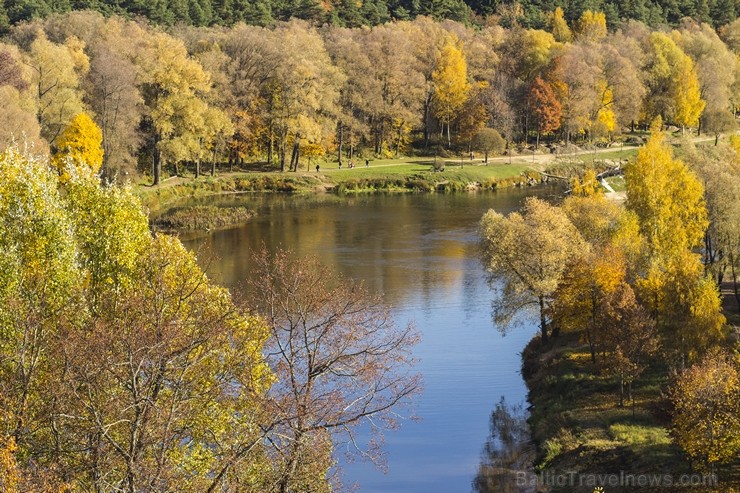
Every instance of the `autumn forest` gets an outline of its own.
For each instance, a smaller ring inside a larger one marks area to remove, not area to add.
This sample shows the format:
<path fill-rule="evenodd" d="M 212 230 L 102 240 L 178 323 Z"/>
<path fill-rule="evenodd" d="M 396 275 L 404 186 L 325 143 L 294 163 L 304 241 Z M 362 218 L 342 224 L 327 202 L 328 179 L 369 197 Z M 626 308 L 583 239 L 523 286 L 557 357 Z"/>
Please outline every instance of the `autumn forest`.
<path fill-rule="evenodd" d="M 156 27 L 90 12 L 75 12 L 15 26 L 0 48 L 3 114 L 0 142 L 25 141 L 39 151 L 62 152 L 65 129 L 98 127 L 103 141 L 102 167 L 105 178 L 125 181 L 146 173 L 157 183 L 163 174 L 179 174 L 181 168 L 258 160 L 281 170 L 295 169 L 300 158 L 341 159 L 357 152 L 365 156 L 390 157 L 408 154 L 413 149 L 426 154 L 483 146 L 487 128 L 495 130 L 510 147 L 552 139 L 568 142 L 609 142 L 628 129 L 644 128 L 658 115 L 665 123 L 688 131 L 721 132 L 733 125 L 740 23 L 729 24 L 717 32 L 708 25 L 685 20 L 673 31 L 655 31 L 636 21 L 629 21 L 616 31 L 608 31 L 603 13 L 587 11 L 570 26 L 559 9 L 550 14 L 547 30 L 492 27 L 473 29 L 452 21 L 437 22 L 424 18 L 366 28 L 313 27 L 299 19 L 270 28 L 242 25 L 231 28 L 178 27 L 175 35 Z"/>
<path fill-rule="evenodd" d="M 567 8 L 486 2 L 368 2 L 332 10 L 313 2 L 223 2 L 110 2 L 74 12 L 66 2 L 0 2 L 0 98 L 0 454 L 0 490 L 10 493 L 123 492 L 278 493 L 343 491 L 337 456 L 338 446 L 381 467 L 383 435 L 408 419 L 423 383 L 414 353 L 424 328 L 395 322 L 381 295 L 313 258 L 300 258 L 285 250 L 250 252 L 250 277 L 232 292 L 210 280 L 204 261 L 174 236 L 153 232 L 140 195 L 205 182 L 200 175 L 246 174 L 321 177 L 321 172 L 348 173 L 354 162 L 419 157 L 427 175 L 446 177 L 436 158 L 485 156 L 474 164 L 490 170 L 488 157 L 525 156 L 574 154 L 627 144 L 632 157 L 612 166 L 624 187 L 616 193 L 599 172 L 610 166 L 572 161 L 564 185 L 545 200 L 529 197 L 507 215 L 491 209 L 477 225 L 476 269 L 491 279 L 493 324 L 504 332 L 524 314 L 536 322 L 538 332 L 523 353 L 523 376 L 529 388 L 531 443 L 537 446 L 527 465 L 543 469 L 643 467 L 721 473 L 731 488 L 740 482 L 740 367 L 737 324 L 740 292 L 740 137 L 735 132 L 740 93 L 740 21 L 722 2 L 601 4 Z M 490 464 L 492 486 L 477 491 L 506 491 L 516 467 L 496 457 Z M 520 185 L 554 177 L 537 168 Z M 252 220 L 254 211 L 243 209 L 237 223 Z M 629 7 L 639 13 L 620 20 Z"/>

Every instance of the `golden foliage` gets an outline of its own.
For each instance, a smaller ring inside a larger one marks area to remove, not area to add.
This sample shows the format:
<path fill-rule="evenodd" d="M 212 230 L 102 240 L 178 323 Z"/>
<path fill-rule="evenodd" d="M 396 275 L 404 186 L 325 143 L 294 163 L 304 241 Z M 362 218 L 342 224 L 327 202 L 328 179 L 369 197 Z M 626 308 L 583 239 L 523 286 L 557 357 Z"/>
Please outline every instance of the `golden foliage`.
<path fill-rule="evenodd" d="M 0 473 L 9 483 L 19 467 L 18 492 L 50 493 L 63 490 L 56 477 L 72 478 L 71 490 L 80 491 L 89 478 L 103 478 L 123 489 L 139 490 L 139 484 L 162 481 L 178 484 L 179 491 L 205 491 L 220 471 L 238 472 L 260 464 L 263 475 L 266 466 L 259 456 L 260 424 L 270 420 L 264 413 L 263 395 L 274 379 L 261 354 L 269 330 L 262 320 L 236 308 L 227 290 L 213 285 L 178 239 L 165 236 L 152 237 L 139 201 L 126 189 L 103 187 L 96 180 L 74 175 L 61 187 L 58 174 L 46 161 L 30 158 L 13 149 L 0 155 L 0 170 L 5 178 L 0 184 L 0 246 L 6 253 L 0 259 L 0 385 L 3 390 L 0 411 L 13 413 L 13 419 L 2 419 L 0 436 L 12 435 L 17 438 L 18 457 L 44 456 L 41 463 L 13 465 L 13 446 L 0 441 Z M 95 458 L 75 444 L 94 443 Z M 47 397 L 54 394 L 53 409 Z"/>
<path fill-rule="evenodd" d="M 436 67 L 432 74 L 432 79 L 434 86 L 434 103 L 437 116 L 445 122 L 449 122 L 469 97 L 471 87 L 467 79 L 467 64 L 463 53 L 456 37 L 450 35 L 446 40 L 438 59 Z"/>
<path fill-rule="evenodd" d="M 649 38 L 650 44 L 650 58 L 647 70 L 647 82 L 650 89 L 648 96 L 645 100 L 645 113 L 648 118 L 662 116 L 678 125 L 685 126 L 693 126 L 697 124 L 706 103 L 701 97 L 700 85 L 693 61 L 668 35 L 661 33 L 652 33 Z"/>
<path fill-rule="evenodd" d="M 572 40 L 572 33 L 564 17 L 564 13 L 562 7 L 557 7 L 553 12 L 549 14 L 548 19 L 550 30 L 554 38 L 557 42 L 564 43 Z"/>
<path fill-rule="evenodd" d="M 673 158 L 671 147 L 665 143 L 665 135 L 660 129 L 660 119 L 653 123 L 650 137 L 645 146 L 639 150 L 636 161 L 627 168 L 625 176 L 627 184 L 627 205 L 639 218 L 641 232 L 645 237 L 653 255 L 662 258 L 667 258 L 677 252 L 688 250 L 700 245 L 708 222 L 702 184 L 683 162 Z"/>
<path fill-rule="evenodd" d="M 705 466 L 732 461 L 740 454 L 740 369 L 737 362 L 721 351 L 713 351 L 698 364 L 687 369 L 679 374 L 671 389 L 670 395 L 674 408 L 672 433 L 676 441 L 691 458 Z"/>
<path fill-rule="evenodd" d="M 85 113 L 78 113 L 71 121 L 56 141 L 56 150 L 51 163 L 57 168 L 65 183 L 69 178 L 70 166 L 75 168 L 88 167 L 94 173 L 98 172 L 103 163 L 102 132 L 96 123 Z"/>
<path fill-rule="evenodd" d="M 575 27 L 576 37 L 579 40 L 595 42 L 600 40 L 606 36 L 607 32 L 605 13 L 601 12 L 596 12 L 589 10 L 585 10 L 577 22 Z"/>
<path fill-rule="evenodd" d="M 587 169 L 582 178 L 574 177 L 572 181 L 572 195 L 578 197 L 590 197 L 599 194 L 603 194 L 603 189 L 600 185 L 595 170 L 593 169 Z"/>
<path fill-rule="evenodd" d="M 511 213 L 508 218 L 492 210 L 488 211 L 483 217 L 480 224 L 484 260 L 487 271 L 501 276 L 504 281 L 503 296 L 493 309 L 496 320 L 503 325 L 509 323 L 516 312 L 531 304 L 539 305 L 541 330 L 543 340 L 547 339 L 547 307 L 563 276 L 568 263 L 577 252 L 585 248 L 581 236 L 562 210 L 535 198 L 528 198 L 521 212 Z"/>

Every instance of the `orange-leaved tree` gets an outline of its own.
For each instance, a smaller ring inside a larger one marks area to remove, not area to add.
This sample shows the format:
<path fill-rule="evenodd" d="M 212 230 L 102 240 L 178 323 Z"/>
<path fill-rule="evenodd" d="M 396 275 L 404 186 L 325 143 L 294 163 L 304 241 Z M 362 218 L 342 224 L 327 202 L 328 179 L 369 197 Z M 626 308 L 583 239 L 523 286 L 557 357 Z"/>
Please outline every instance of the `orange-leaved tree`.
<path fill-rule="evenodd" d="M 529 111 L 531 117 L 537 133 L 537 138 L 536 145 L 539 146 L 540 135 L 557 130 L 560 126 L 562 114 L 562 107 L 549 83 L 548 83 L 538 76 L 534 80 L 529 89 L 527 100 Z"/>

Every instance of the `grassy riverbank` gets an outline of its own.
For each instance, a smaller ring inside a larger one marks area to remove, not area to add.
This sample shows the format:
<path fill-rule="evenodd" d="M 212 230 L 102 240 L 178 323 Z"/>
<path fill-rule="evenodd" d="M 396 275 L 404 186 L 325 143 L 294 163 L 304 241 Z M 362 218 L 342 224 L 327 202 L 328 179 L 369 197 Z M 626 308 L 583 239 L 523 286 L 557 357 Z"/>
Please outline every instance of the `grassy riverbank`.
<path fill-rule="evenodd" d="M 546 154 L 492 158 L 487 165 L 479 159 L 473 161 L 448 159 L 412 158 L 385 160 L 372 160 L 367 168 L 362 160 L 357 167 L 350 169 L 345 165 L 341 170 L 336 163 L 321 163 L 319 172 L 302 169 L 297 172 L 280 172 L 249 170 L 220 174 L 215 177 L 206 176 L 196 179 L 189 177 L 171 177 L 155 187 L 142 183 L 135 188 L 147 208 L 154 213 L 161 212 L 180 200 L 228 193 L 269 192 L 311 193 L 322 192 L 351 193 L 396 192 L 449 192 L 482 189 L 487 190 L 538 183 L 543 177 L 542 172 L 554 167 L 558 169 L 581 170 L 585 167 L 597 165 L 605 160 L 628 159 L 636 153 L 635 149 L 624 150 L 590 153 L 579 156 L 558 157 Z M 434 171 L 436 163 L 437 169 L 443 165 L 444 171 Z"/>
<path fill-rule="evenodd" d="M 602 374 L 598 365 L 591 362 L 588 347 L 580 342 L 577 336 L 567 334 L 555 339 L 542 349 L 538 338 L 533 339 L 523 353 L 523 374 L 529 389 L 528 399 L 531 404 L 530 427 L 538 451 L 537 466 L 541 473 L 552 478 L 574 472 L 579 475 L 613 475 L 628 474 L 662 478 L 662 487 L 604 486 L 603 493 L 643 491 L 684 492 L 740 492 L 740 462 L 717 470 L 718 487 L 703 485 L 684 487 L 666 484 L 666 475 L 675 483 L 684 475 L 695 473 L 682 452 L 672 441 L 669 432 L 670 421 L 664 397 L 668 382 L 668 370 L 660 363 L 652 364 L 634 385 L 634 406 L 627 400 L 624 407 L 619 407 L 619 385 L 616 379 Z M 595 487 L 585 484 L 581 486 L 553 487 L 551 491 L 559 493 L 592 493 Z"/>

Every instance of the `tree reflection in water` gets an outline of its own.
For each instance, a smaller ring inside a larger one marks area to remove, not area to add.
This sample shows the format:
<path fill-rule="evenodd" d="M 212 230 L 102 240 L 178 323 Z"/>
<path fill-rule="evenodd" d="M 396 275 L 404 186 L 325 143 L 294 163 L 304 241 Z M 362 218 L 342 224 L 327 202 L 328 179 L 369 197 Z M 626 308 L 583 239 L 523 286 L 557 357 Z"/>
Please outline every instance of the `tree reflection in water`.
<path fill-rule="evenodd" d="M 535 449 L 532 443 L 526 419 L 526 412 L 521 404 L 513 406 L 506 403 L 503 396 L 491 414 L 490 433 L 482 452 L 481 461 L 477 475 L 473 482 L 473 491 L 479 493 L 532 493 L 537 491 L 536 487 L 527 484 L 522 485 L 522 473 L 527 473 L 527 479 L 531 477 L 535 455 Z M 517 476 L 519 472 L 520 484 L 517 484 Z"/>

